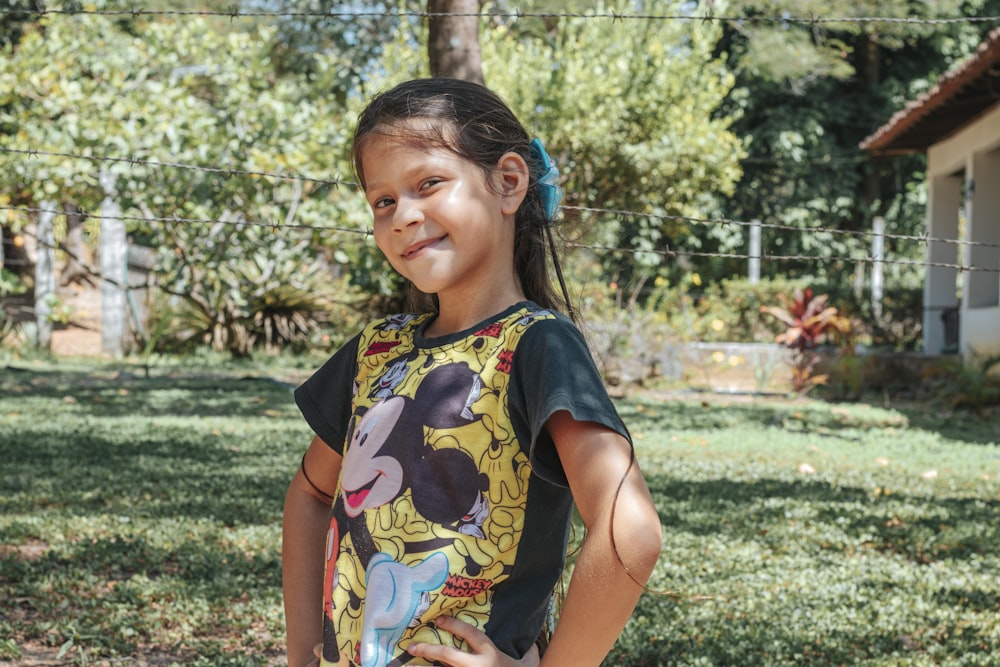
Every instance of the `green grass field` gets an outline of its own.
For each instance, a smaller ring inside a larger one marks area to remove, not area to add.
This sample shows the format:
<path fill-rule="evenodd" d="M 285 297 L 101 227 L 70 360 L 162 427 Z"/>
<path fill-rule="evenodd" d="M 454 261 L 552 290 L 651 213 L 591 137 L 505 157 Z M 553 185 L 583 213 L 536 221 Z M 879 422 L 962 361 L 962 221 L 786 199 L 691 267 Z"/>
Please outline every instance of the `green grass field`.
<path fill-rule="evenodd" d="M 990 665 L 1000 633 L 1000 423 L 923 406 L 837 405 L 808 400 L 740 400 L 722 397 L 649 394 L 620 402 L 665 526 L 664 553 L 650 586 L 608 665 Z M 291 400 L 292 376 L 276 382 L 258 371 L 159 369 L 149 378 L 127 366 L 20 363 L 0 371 L 0 664 L 281 665 L 283 626 L 280 603 L 280 515 L 284 489 L 310 436 Z"/>

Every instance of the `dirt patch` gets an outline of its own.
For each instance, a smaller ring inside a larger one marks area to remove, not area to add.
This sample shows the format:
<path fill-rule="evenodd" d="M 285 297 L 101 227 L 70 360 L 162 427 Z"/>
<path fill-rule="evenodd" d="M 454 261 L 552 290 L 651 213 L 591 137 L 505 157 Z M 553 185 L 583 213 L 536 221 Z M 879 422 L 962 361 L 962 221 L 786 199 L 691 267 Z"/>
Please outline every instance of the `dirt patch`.
<path fill-rule="evenodd" d="M 101 321 L 101 294 L 98 288 L 82 285 L 70 285 L 57 289 L 57 295 L 70 315 L 68 324 L 53 329 L 51 339 L 51 353 L 57 356 L 72 356 L 93 357 L 102 356 Z"/>
<path fill-rule="evenodd" d="M 30 538 L 22 544 L 13 545 L 11 544 L 0 544 L 0 557 L 14 557 L 21 560 L 36 560 L 42 556 L 50 548 L 49 544 L 43 541 Z"/>

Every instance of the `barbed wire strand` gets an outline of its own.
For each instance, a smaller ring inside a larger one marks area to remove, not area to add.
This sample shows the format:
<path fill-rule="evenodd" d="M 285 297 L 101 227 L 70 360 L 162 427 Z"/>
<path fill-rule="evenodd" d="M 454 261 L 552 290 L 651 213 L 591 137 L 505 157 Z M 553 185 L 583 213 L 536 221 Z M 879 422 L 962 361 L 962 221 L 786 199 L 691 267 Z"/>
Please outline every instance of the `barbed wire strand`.
<path fill-rule="evenodd" d="M 872 231 L 850 230 L 822 227 L 798 227 L 781 223 L 769 223 L 737 220 L 725 218 L 707 219 L 676 215 L 646 213 L 619 209 L 606 209 L 590 207 L 562 206 L 564 210 L 638 217 L 687 222 L 699 225 L 729 225 L 750 227 L 757 225 L 764 228 L 795 232 L 822 233 L 860 237 L 873 237 L 878 234 Z M 322 226 L 288 223 L 273 223 L 245 220 L 230 220 L 187 218 L 176 216 L 117 216 L 113 218 L 129 221 L 168 222 L 176 224 L 218 224 L 235 226 L 246 225 L 265 227 L 274 230 L 285 228 L 360 234 L 371 237 L 373 230 L 332 226 Z M 932 242 L 961 246 L 992 248 L 1000 248 L 1000 244 L 967 240 L 935 237 L 927 235 L 911 235 L 884 233 L 879 235 L 888 240 L 898 240 L 918 242 L 925 245 Z M 51 213 L 55 215 L 65 215 L 64 210 L 22 206 L 0 206 L 0 210 L 17 211 L 32 213 Z M 81 211 L 82 215 L 96 219 L 105 217 L 100 214 Z"/>
<path fill-rule="evenodd" d="M 177 224 L 248 226 L 266 228 L 276 232 L 283 229 L 290 229 L 359 234 L 367 236 L 372 236 L 372 230 L 332 226 L 320 226 L 279 222 L 269 222 L 249 220 L 229 220 L 186 218 L 175 216 L 132 216 L 126 215 L 106 216 L 99 213 L 80 211 L 79 214 L 88 218 L 99 220 L 107 219 L 116 220 L 146 222 L 157 222 Z M 22 206 L 0 205 L 0 211 L 18 211 L 32 213 L 51 213 L 57 215 L 65 215 L 64 210 Z"/>
<path fill-rule="evenodd" d="M 161 161 L 146 158 L 91 155 L 86 155 L 55 151 L 16 148 L 0 146 L 0 153 L 4 153 L 34 157 L 57 157 L 87 160 L 97 162 L 122 163 L 133 165 L 142 165 L 156 167 L 178 168 L 223 175 L 231 178 L 237 176 L 248 176 L 267 177 L 286 180 L 308 182 L 324 185 L 358 187 L 359 183 L 339 178 L 321 178 L 306 175 L 247 170 L 234 168 L 203 166 L 184 163 Z"/>
<path fill-rule="evenodd" d="M 798 227 L 793 225 L 721 218 L 716 219 L 677 215 L 651 213 L 619 209 L 564 205 L 563 209 L 569 211 L 573 210 L 590 213 L 632 217 L 642 217 L 667 221 L 680 221 L 698 225 L 712 225 L 759 226 L 763 228 L 785 231 L 821 233 L 868 238 L 878 235 L 887 240 L 913 241 L 923 243 L 940 243 L 974 247 L 1000 248 L 1000 244 L 976 241 L 935 237 L 927 235 L 910 235 L 885 232 L 878 234 L 870 230 L 848 230 L 820 226 Z M 335 186 L 359 187 L 358 183 L 337 178 L 330 179 L 301 175 L 220 167 L 204 166 L 134 157 L 86 155 L 57 151 L 6 147 L 0 146 L 0 152 L 33 157 L 56 157 L 94 161 L 184 169 L 217 174 L 232 178 L 236 176 L 251 176 L 327 184 Z M 228 224 L 244 224 L 237 221 L 196 221 L 204 225 L 210 222 Z M 61 215 L 61 211 L 46 211 Z M 32 209 L 39 212 L 43 209 Z M 183 219 L 171 218 L 176 221 Z M 343 229 L 334 231 L 348 231 Z"/>
<path fill-rule="evenodd" d="M 126 290 L 138 287 L 136 286 L 121 282 L 116 279 L 110 277 L 104 276 L 102 272 L 92 267 L 86 260 L 75 253 L 61 242 L 51 243 L 37 235 L 26 230 L 22 230 L 22 233 L 31 238 L 40 246 L 56 251 L 60 251 L 66 254 L 69 258 L 75 262 L 78 269 L 84 273 L 90 278 L 107 283 L 117 288 Z"/>
<path fill-rule="evenodd" d="M 654 219 L 684 221 L 695 224 L 708 225 L 713 224 L 751 227 L 756 226 L 763 228 L 790 231 L 825 233 L 869 238 L 879 236 L 885 239 L 912 241 L 924 243 L 936 242 L 964 246 L 1000 248 L 1000 244 L 967 240 L 933 237 L 926 235 L 913 235 L 886 233 L 879 233 L 869 230 L 848 230 L 817 226 L 799 227 L 782 223 L 768 223 L 761 221 L 748 221 L 723 218 L 709 219 L 678 215 L 647 213 L 616 209 L 606 209 L 565 205 L 562 209 L 614 214 L 624 216 L 645 217 Z"/>
<path fill-rule="evenodd" d="M 233 20 L 240 18 L 361 18 L 395 17 L 402 18 L 432 18 L 465 17 L 524 19 L 528 18 L 549 19 L 609 19 L 616 22 L 636 20 L 647 21 L 719 22 L 743 24 L 763 23 L 786 24 L 882 23 L 928 25 L 943 25 L 961 23 L 1000 23 L 1000 16 L 946 17 L 937 18 L 878 16 L 836 16 L 832 17 L 783 15 L 771 16 L 732 16 L 708 14 L 656 14 L 609 11 L 581 12 L 516 11 L 501 12 L 433 12 L 414 10 L 391 11 L 245 10 L 238 8 L 227 10 L 196 10 L 132 8 L 108 9 L 66 8 L 0 8 L 0 14 L 36 16 L 61 15 L 86 15 L 148 17 L 189 16 L 223 17 Z"/>
<path fill-rule="evenodd" d="M 631 254 L 653 254 L 668 258 L 681 256 L 688 257 L 708 257 L 745 260 L 756 259 L 774 261 L 814 261 L 895 265 L 931 267 L 953 269 L 963 273 L 969 272 L 1000 273 L 1000 268 L 992 268 L 950 263 L 900 259 L 877 259 L 870 256 L 857 257 L 799 255 L 776 255 L 763 252 L 758 255 L 716 252 L 671 250 L 616 248 L 609 246 L 593 245 L 567 241 L 566 246 L 609 252 L 619 252 Z"/>
<path fill-rule="evenodd" d="M 678 250 L 670 249 L 649 249 L 621 248 L 587 244 L 571 241 L 564 241 L 565 246 L 598 251 L 634 254 L 655 254 L 665 258 L 686 257 L 694 257 L 736 259 L 744 260 L 757 259 L 764 261 L 802 261 L 839 262 L 932 267 L 953 269 L 962 272 L 981 272 L 1000 273 L 1000 268 L 992 268 L 949 263 L 887 258 L 827 256 L 803 255 L 778 255 L 762 252 L 758 255 L 718 252 Z M 288 228 L 315 231 L 332 231 L 357 234 L 372 235 L 371 231 L 345 228 L 245 221 L 229 221 L 168 217 L 104 216 L 99 214 L 87 215 L 96 219 L 110 219 L 181 224 L 220 224 L 256 226 L 270 229 L 275 232 Z M 63 211 L 26 207 L 0 206 L 0 210 L 17 210 L 29 212 L 63 214 Z"/>

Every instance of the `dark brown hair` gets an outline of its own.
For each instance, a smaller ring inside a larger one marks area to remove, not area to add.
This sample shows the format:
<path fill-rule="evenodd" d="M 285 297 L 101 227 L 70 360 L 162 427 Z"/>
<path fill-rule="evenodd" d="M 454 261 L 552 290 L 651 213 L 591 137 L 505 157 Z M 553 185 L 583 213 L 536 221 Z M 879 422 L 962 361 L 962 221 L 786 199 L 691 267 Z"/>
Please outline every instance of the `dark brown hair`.
<path fill-rule="evenodd" d="M 352 147 L 353 164 L 359 182 L 366 187 L 361 155 L 366 141 L 371 136 L 390 136 L 427 148 L 443 148 L 480 166 L 490 183 L 501 157 L 507 152 L 516 152 L 527 162 L 531 176 L 526 196 L 515 216 L 514 263 L 520 285 L 527 298 L 542 307 L 566 312 L 570 310 L 566 297 L 560 297 L 550 281 L 546 252 L 546 221 L 536 178 L 540 170 L 529 150 L 530 136 L 510 108 L 499 96 L 480 84 L 458 79 L 438 77 L 407 81 L 376 96 L 359 116 Z M 432 295 L 411 294 L 414 305 L 422 309 L 434 308 Z M 426 124 L 414 124 L 414 120 L 427 120 Z"/>

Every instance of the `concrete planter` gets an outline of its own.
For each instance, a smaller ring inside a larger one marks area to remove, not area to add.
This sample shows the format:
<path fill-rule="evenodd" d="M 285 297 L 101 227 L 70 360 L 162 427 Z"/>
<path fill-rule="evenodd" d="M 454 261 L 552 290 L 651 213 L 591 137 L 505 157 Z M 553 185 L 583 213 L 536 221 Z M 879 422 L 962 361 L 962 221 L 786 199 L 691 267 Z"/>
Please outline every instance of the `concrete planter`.
<path fill-rule="evenodd" d="M 703 342 L 679 343 L 645 330 L 642 336 L 625 330 L 617 332 L 604 328 L 589 331 L 598 361 L 610 386 L 632 385 L 660 379 L 680 383 L 691 389 L 725 393 L 787 394 L 792 391 L 793 352 L 787 347 L 771 343 Z M 920 386 L 930 368 L 953 356 L 930 355 L 913 352 L 897 352 L 874 350 L 859 350 L 853 355 L 844 355 L 835 347 L 817 349 L 820 358 L 811 373 L 828 375 L 827 387 L 834 395 L 844 398 L 858 398 L 865 390 L 914 390 Z"/>

